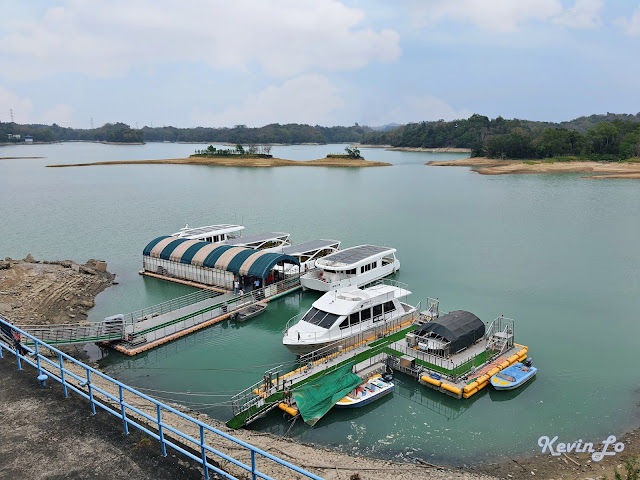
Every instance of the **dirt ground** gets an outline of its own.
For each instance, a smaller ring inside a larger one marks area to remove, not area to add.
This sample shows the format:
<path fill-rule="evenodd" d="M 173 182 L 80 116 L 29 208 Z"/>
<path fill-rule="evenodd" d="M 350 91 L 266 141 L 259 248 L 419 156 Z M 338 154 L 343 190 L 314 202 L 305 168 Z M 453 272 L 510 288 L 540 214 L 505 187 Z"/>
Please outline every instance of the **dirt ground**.
<path fill-rule="evenodd" d="M 202 479 L 202 472 L 192 460 L 176 452 L 168 452 L 168 457 L 162 457 L 159 444 L 137 430 L 132 430 L 128 436 L 124 434 L 121 422 L 115 417 L 102 412 L 92 415 L 87 401 L 73 393 L 65 400 L 58 382 L 50 382 L 44 388 L 36 381 L 36 370 L 27 365 L 21 372 L 16 369 L 15 357 L 6 354 L 0 362 L 0 478 L 13 479 L 150 479 Z"/>
<path fill-rule="evenodd" d="M 25 260 L 13 260 L 9 258 L 0 262 L 0 314 L 6 315 L 17 325 L 35 325 L 77 323 L 86 321 L 88 310 L 94 306 L 94 299 L 97 294 L 114 283 L 115 275 L 96 270 L 97 262 L 93 260 L 81 265 L 71 261 L 49 262 L 38 262 L 29 255 Z"/>
<path fill-rule="evenodd" d="M 580 161 L 547 163 L 536 161 L 532 165 L 519 160 L 505 160 L 491 159 L 484 157 L 448 161 L 431 161 L 426 165 L 435 166 L 461 166 L 472 167 L 477 173 L 486 175 L 521 174 L 566 173 L 582 173 L 595 174 L 585 178 L 611 178 L 640 179 L 640 164 L 636 163 L 602 162 Z"/>
<path fill-rule="evenodd" d="M 371 167 L 390 166 L 391 164 L 384 162 L 377 162 L 361 159 L 329 158 L 324 158 L 308 161 L 299 161 L 276 158 L 214 158 L 190 157 L 186 158 L 151 160 L 119 161 L 96 162 L 94 163 L 72 164 L 64 164 L 48 165 L 48 167 L 67 167 L 88 166 L 111 165 L 138 164 L 180 164 L 213 166 L 236 167 L 278 167 L 282 166 L 325 167 L 343 167 L 354 168 Z"/>

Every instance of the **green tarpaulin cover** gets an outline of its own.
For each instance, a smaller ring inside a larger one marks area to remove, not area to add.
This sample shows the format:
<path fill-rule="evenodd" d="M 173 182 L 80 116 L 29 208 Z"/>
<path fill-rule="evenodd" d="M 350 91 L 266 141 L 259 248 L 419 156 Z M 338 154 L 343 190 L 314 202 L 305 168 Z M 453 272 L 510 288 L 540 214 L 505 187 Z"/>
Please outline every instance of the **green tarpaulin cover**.
<path fill-rule="evenodd" d="M 304 421 L 308 424 L 313 426 L 321 418 L 343 397 L 362 382 L 361 378 L 351 372 L 352 365 L 350 364 L 339 368 L 332 372 L 322 376 L 295 389 L 292 393 L 297 405 L 299 411 Z"/>

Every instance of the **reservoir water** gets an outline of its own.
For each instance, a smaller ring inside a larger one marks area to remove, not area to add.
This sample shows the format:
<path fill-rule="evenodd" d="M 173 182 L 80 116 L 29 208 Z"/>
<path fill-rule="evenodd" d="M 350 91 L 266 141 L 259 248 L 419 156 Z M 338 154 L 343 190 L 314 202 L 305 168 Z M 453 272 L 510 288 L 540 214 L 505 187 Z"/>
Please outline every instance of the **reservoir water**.
<path fill-rule="evenodd" d="M 516 342 L 527 344 L 539 370 L 537 380 L 520 390 L 508 393 L 486 390 L 468 400 L 455 400 L 421 386 L 408 376 L 396 375 L 397 390 L 391 397 L 358 410 L 332 411 L 312 429 L 299 421 L 292 425 L 278 410 L 250 427 L 365 455 L 399 459 L 413 457 L 459 465 L 536 452 L 540 435 L 594 442 L 639 426 L 640 348 L 640 183 L 627 180 L 589 180 L 573 174 L 481 176 L 465 168 L 424 166 L 428 160 L 460 158 L 461 154 L 438 154 L 362 149 L 365 158 L 393 163 L 391 167 L 362 169 L 284 167 L 268 169 L 167 165 L 134 165 L 45 169 L 48 164 L 183 157 L 204 145 L 154 143 L 135 147 L 70 142 L 66 144 L 0 147 L 0 156 L 42 156 L 46 159 L 0 160 L 0 257 L 24 258 L 30 252 L 36 259 L 105 259 L 120 283 L 100 294 L 90 319 L 131 311 L 190 292 L 190 288 L 140 276 L 142 249 L 150 240 L 183 227 L 223 223 L 243 223 L 246 234 L 273 231 L 288 231 L 295 243 L 320 238 L 337 238 L 344 247 L 367 243 L 396 246 L 402 266 L 396 279 L 409 285 L 412 303 L 439 296 L 442 310 L 467 309 L 487 322 L 502 314 L 515 319 Z M 100 363 L 113 376 L 160 398 L 176 401 L 224 421 L 230 417 L 229 396 L 259 380 L 266 368 L 277 365 L 291 366 L 295 359 L 281 344 L 282 331 L 288 319 L 307 308 L 319 295 L 305 291 L 271 302 L 265 314 L 245 324 L 222 323 L 131 359 L 110 350 Z M 344 145 L 273 147 L 273 156 L 306 161 L 344 150 Z"/>

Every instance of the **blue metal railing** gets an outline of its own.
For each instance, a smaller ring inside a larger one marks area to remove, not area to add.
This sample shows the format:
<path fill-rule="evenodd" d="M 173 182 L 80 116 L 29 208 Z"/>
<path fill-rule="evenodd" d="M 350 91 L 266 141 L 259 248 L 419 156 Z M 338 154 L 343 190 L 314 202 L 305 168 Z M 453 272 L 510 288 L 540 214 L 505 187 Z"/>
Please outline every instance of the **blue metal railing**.
<path fill-rule="evenodd" d="M 0 359 L 4 349 L 16 356 L 18 369 L 21 370 L 24 362 L 37 369 L 39 380 L 45 375 L 61 383 L 66 398 L 70 389 L 90 402 L 91 411 L 95 415 L 97 406 L 122 420 L 124 432 L 128 435 L 130 426 L 135 427 L 160 442 L 163 457 L 168 446 L 200 464 L 204 471 L 204 478 L 209 480 L 209 472 L 213 471 L 228 479 L 238 479 L 227 472 L 209 462 L 206 454 L 212 454 L 250 473 L 253 480 L 259 478 L 271 480 L 271 477 L 259 471 L 256 464 L 256 456 L 262 457 L 311 479 L 323 480 L 322 478 L 212 427 L 150 397 L 94 369 L 12 325 L 8 320 L 0 315 Z M 250 453 L 251 465 L 246 464 L 214 448 L 207 443 L 205 437 L 208 432 L 219 438 L 225 439 L 247 449 Z M 188 422 L 200 432 L 197 439 L 162 421 L 164 412 L 175 414 Z M 155 415 L 150 415 L 124 399 L 125 391 L 139 400 L 143 400 L 155 406 Z M 165 437 L 167 431 L 179 437 L 201 454 L 197 455 Z M 92 382 L 92 378 L 97 376 L 117 388 L 118 395 L 114 395 Z M 12 341 L 9 332 L 15 332 L 33 342 L 33 349 L 21 343 Z M 65 367 L 65 362 L 70 362 L 85 371 L 82 377 Z M 151 428 L 126 414 L 131 411 L 150 422 Z M 57 362 L 39 352 L 43 347 L 57 355 Z M 101 401 L 95 398 L 96 392 L 110 401 Z M 76 380 L 77 384 L 71 383 L 69 379 Z M 154 426 L 156 431 L 151 430 Z"/>

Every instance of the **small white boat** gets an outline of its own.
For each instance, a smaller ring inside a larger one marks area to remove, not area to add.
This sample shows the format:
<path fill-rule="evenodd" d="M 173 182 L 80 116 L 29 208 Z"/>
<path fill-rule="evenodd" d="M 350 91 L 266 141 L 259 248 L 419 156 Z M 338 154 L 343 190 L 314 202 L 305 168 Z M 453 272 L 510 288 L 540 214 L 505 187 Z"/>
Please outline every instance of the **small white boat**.
<path fill-rule="evenodd" d="M 258 302 L 243 308 L 239 310 L 232 315 L 232 319 L 238 322 L 243 322 L 256 316 L 262 313 L 266 308 L 267 304 L 263 302 Z"/>
<path fill-rule="evenodd" d="M 390 381 L 386 381 L 382 379 L 381 375 L 374 375 L 353 390 L 335 404 L 335 408 L 357 408 L 368 404 L 394 391 L 394 384 Z"/>
<path fill-rule="evenodd" d="M 281 253 L 288 255 L 295 258 L 299 261 L 300 265 L 290 264 L 278 265 L 273 269 L 287 276 L 295 275 L 309 270 L 315 268 L 315 261 L 338 251 L 341 243 L 340 241 L 334 240 L 319 239 L 294 245 L 290 245 L 282 248 Z"/>
<path fill-rule="evenodd" d="M 308 272 L 301 276 L 300 281 L 303 288 L 325 292 L 350 287 L 359 287 L 373 282 L 394 273 L 400 269 L 400 263 L 395 256 L 396 249 L 392 248 L 369 245 L 361 245 L 336 252 L 316 260 L 315 265 L 316 269 Z"/>
<path fill-rule="evenodd" d="M 283 344 L 295 354 L 305 354 L 337 341 L 349 338 L 387 324 L 415 312 L 417 308 L 399 300 L 411 294 L 407 289 L 391 284 L 389 280 L 363 289 L 354 288 L 328 292 L 312 304 L 311 308 L 303 315 L 299 322 L 291 326 L 287 325 L 283 338 Z M 296 316 L 288 322 L 294 321 L 300 316 Z"/>

